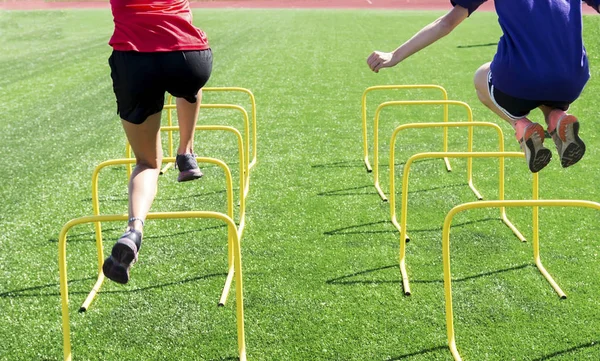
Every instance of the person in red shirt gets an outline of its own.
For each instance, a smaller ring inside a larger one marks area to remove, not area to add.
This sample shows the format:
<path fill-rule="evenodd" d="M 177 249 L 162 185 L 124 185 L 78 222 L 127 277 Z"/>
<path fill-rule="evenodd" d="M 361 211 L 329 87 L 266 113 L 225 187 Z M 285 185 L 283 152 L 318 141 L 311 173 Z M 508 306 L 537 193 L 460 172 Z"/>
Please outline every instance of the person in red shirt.
<path fill-rule="evenodd" d="M 167 91 L 176 98 L 180 142 L 177 152 L 176 165 L 179 170 L 178 181 L 182 182 L 200 178 L 203 174 L 198 167 L 193 150 L 194 132 L 199 112 L 203 86 L 208 82 L 212 69 L 212 53 L 205 33 L 192 24 L 192 14 L 187 0 L 110 0 L 115 25 L 114 32 L 109 42 L 113 49 L 109 62 L 117 107 L 125 133 L 135 155 L 136 165 L 129 182 L 129 221 L 125 232 L 112 248 L 111 255 L 104 261 L 103 272 L 107 278 L 122 284 L 128 283 L 130 267 L 137 259 L 142 240 L 144 222 L 157 191 L 157 185 L 162 159 L 160 132 L 161 115 Z"/>

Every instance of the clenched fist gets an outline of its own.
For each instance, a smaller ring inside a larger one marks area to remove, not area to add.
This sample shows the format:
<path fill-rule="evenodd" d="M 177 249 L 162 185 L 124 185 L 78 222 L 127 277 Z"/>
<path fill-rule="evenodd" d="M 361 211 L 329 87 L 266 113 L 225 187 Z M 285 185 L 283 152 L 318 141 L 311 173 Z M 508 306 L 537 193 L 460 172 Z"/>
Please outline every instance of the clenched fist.
<path fill-rule="evenodd" d="M 381 68 L 392 67 L 397 64 L 393 60 L 393 53 L 383 52 L 379 51 L 375 51 L 367 58 L 367 63 L 372 71 L 378 73 Z"/>

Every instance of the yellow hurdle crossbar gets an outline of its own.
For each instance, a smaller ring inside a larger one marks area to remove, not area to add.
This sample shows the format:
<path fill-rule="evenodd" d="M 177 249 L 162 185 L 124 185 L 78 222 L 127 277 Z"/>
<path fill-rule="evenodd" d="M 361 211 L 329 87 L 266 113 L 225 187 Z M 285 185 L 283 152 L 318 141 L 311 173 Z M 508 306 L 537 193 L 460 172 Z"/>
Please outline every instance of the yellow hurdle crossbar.
<path fill-rule="evenodd" d="M 253 154 L 252 159 L 249 164 L 249 170 L 253 169 L 257 162 L 257 117 L 255 96 L 249 89 L 238 87 L 204 87 L 202 92 L 240 92 L 245 93 L 249 96 L 251 108 L 252 124 L 252 133 L 253 143 L 252 150 Z M 168 110 L 167 115 L 168 126 L 173 126 L 172 111 L 174 109 L 172 100 L 173 98 L 170 94 L 167 101 L 168 107 L 164 107 Z M 170 151 L 169 155 L 174 157 L 173 150 L 173 138 L 172 133 L 169 133 L 168 138 L 168 144 Z M 169 165 L 165 166 L 165 170 L 168 169 Z"/>
<path fill-rule="evenodd" d="M 232 133 L 236 136 L 236 138 L 238 145 L 238 151 L 240 166 L 240 178 L 244 179 L 243 183 L 244 187 L 240 191 L 240 198 L 246 198 L 249 192 L 249 168 L 248 160 L 247 156 L 248 152 L 243 150 L 243 140 L 240 132 L 235 128 L 230 126 L 216 125 L 199 125 L 194 128 L 198 131 L 224 131 Z M 177 126 L 163 126 L 160 131 L 165 131 L 169 132 L 176 131 L 180 128 Z"/>
<path fill-rule="evenodd" d="M 250 155 L 249 146 L 250 126 L 248 114 L 244 108 L 238 105 L 228 104 L 201 104 L 200 107 L 202 109 L 227 109 L 239 111 L 242 115 L 244 120 L 244 140 L 245 146 L 244 148 L 246 159 L 249 159 Z M 171 124 L 166 127 L 161 127 L 161 130 L 170 129 L 166 130 L 171 137 L 172 132 L 180 130 L 178 126 L 174 127 Z M 172 145 L 171 146 L 169 155 L 174 156 L 174 149 Z M 177 107 L 173 104 L 164 106 L 168 109 Z M 249 168 L 249 163 L 246 167 Z"/>
<path fill-rule="evenodd" d="M 230 109 L 239 111 L 242 115 L 244 120 L 244 138 L 243 136 L 245 146 L 244 149 L 246 159 L 249 163 L 249 130 L 250 125 L 248 115 L 245 109 L 241 106 L 229 104 L 201 104 L 199 108 L 214 109 Z M 168 125 L 159 127 L 161 131 L 166 131 L 169 135 L 169 139 L 172 139 L 172 133 L 179 130 L 179 126 Z M 131 148 L 129 142 L 126 142 L 126 157 L 131 159 Z M 175 156 L 174 151 L 173 142 L 170 140 L 169 150 L 169 156 L 173 157 Z M 161 174 L 166 172 L 170 167 L 174 163 L 170 162 L 161 170 Z M 163 107 L 166 109 L 173 109 L 177 106 L 174 104 L 168 104 Z M 249 171 L 246 175 L 247 179 L 247 184 L 249 184 Z M 128 167 L 128 177 L 131 173 L 131 167 Z M 248 164 L 245 165 L 247 170 L 251 166 Z M 249 189 L 247 187 L 245 190 L 246 196 Z M 200 126 L 196 126 L 195 130 L 199 130 Z"/>
<path fill-rule="evenodd" d="M 240 238 L 233 220 L 228 216 L 224 214 L 216 212 L 198 211 L 187 211 L 185 212 L 175 212 L 149 213 L 146 219 L 171 219 L 194 218 L 209 218 L 221 220 L 226 223 L 228 230 L 228 239 L 231 241 L 235 273 L 237 333 L 237 337 L 239 356 L 240 361 L 246 361 L 246 353 L 244 327 L 243 292 Z M 72 361 L 70 327 L 68 296 L 68 284 L 66 254 L 67 234 L 72 227 L 82 224 L 116 221 L 128 221 L 128 214 L 118 214 L 109 215 L 87 216 L 73 219 L 66 223 L 62 228 L 59 235 L 58 251 L 59 255 L 60 290 L 61 298 L 63 345 L 64 361 Z"/>
<path fill-rule="evenodd" d="M 362 119 L 362 131 L 364 155 L 364 162 L 367 172 L 371 172 L 372 168 L 369 161 L 367 126 L 367 94 L 373 91 L 385 90 L 414 89 L 430 89 L 439 90 L 442 94 L 443 100 L 448 100 L 447 91 L 442 86 L 426 84 L 419 85 L 380 85 L 368 87 L 363 93 L 361 101 Z M 448 107 L 446 104 L 444 107 L 443 121 L 448 122 Z M 443 151 L 447 151 L 447 135 L 446 130 L 444 130 Z M 450 163 L 445 158 L 447 170 L 451 171 Z"/>
<path fill-rule="evenodd" d="M 257 162 L 257 119 L 256 102 L 254 94 L 248 89 L 240 87 L 205 87 L 202 91 L 209 92 L 241 92 L 247 94 L 249 97 L 251 106 L 252 128 L 252 136 L 253 140 L 252 151 L 252 159 L 249 164 L 249 170 L 253 169 Z"/>
<path fill-rule="evenodd" d="M 410 295 L 411 292 L 406 267 L 405 254 L 406 256 L 407 222 L 408 186 L 409 180 L 410 168 L 413 162 L 420 159 L 428 159 L 448 157 L 449 158 L 500 158 L 499 177 L 499 196 L 500 200 L 504 200 L 504 181 L 505 177 L 504 166 L 504 158 L 524 158 L 523 152 L 431 152 L 429 153 L 421 153 L 411 156 L 405 164 L 403 173 L 401 222 L 399 226 L 396 224 L 401 230 L 400 241 L 399 264 L 402 277 L 403 288 L 406 295 Z M 512 223 L 508 219 L 503 208 L 501 208 L 501 216 L 503 221 L 521 241 L 525 241 L 524 237 Z M 539 179 L 538 173 L 533 173 L 533 179 L 532 183 L 533 187 L 532 195 L 533 199 L 538 199 Z M 390 178 L 393 183 L 393 175 Z M 391 203 L 395 203 L 394 197 Z M 395 193 L 391 193 L 392 198 Z"/>
<path fill-rule="evenodd" d="M 374 144 L 373 169 L 374 185 L 383 202 L 388 200 L 381 188 L 379 182 L 378 160 L 379 150 L 378 131 L 380 114 L 382 110 L 389 107 L 400 106 L 423 105 L 441 105 L 448 106 L 453 105 L 461 107 L 466 110 L 469 122 L 473 122 L 473 115 L 470 106 L 466 103 L 461 101 L 447 100 L 427 100 L 423 101 L 391 101 L 382 103 L 377 107 L 374 120 Z M 473 131 L 472 127 L 469 127 L 468 132 L 468 151 L 472 152 L 473 135 Z M 472 160 L 468 159 L 467 170 L 469 183 L 472 183 Z M 445 138 L 447 134 L 447 128 L 444 128 Z"/>
<path fill-rule="evenodd" d="M 400 233 L 401 227 L 397 221 L 396 216 L 395 193 L 395 147 L 398 135 L 402 131 L 410 129 L 437 128 L 443 128 L 446 130 L 450 127 L 490 127 L 497 131 L 498 137 L 498 151 L 503 152 L 504 150 L 504 139 L 502 130 L 497 124 L 486 122 L 473 122 L 451 122 L 441 123 L 437 122 L 431 123 L 411 123 L 398 126 L 392 133 L 390 144 L 389 170 L 390 188 L 390 209 L 392 222 Z M 479 191 L 474 186 L 472 179 L 468 179 L 468 184 L 478 200 L 483 198 Z M 500 167 L 504 169 L 504 158 L 500 158 Z M 501 192 L 503 192 L 503 181 L 501 184 Z M 444 159 L 448 159 L 448 157 L 444 157 Z"/>
<path fill-rule="evenodd" d="M 195 128 L 196 131 L 225 131 L 235 134 L 238 145 L 238 149 L 240 168 L 240 178 L 244 179 L 244 183 L 243 192 L 240 190 L 241 198 L 246 198 L 249 192 L 249 168 L 248 159 L 245 155 L 243 138 L 239 130 L 231 126 L 217 125 L 197 125 Z M 179 127 L 177 126 L 164 126 L 160 127 L 161 131 L 169 132 L 178 131 Z M 136 162 L 132 162 L 128 164 L 128 179 L 130 178 L 132 171 L 131 165 Z M 171 158 L 164 158 L 162 162 L 173 163 L 175 158 L 171 156 Z M 127 143 L 127 158 L 131 158 L 131 149 L 129 143 Z"/>
<path fill-rule="evenodd" d="M 455 360 L 460 361 L 462 359 L 457 349 L 454 330 L 451 282 L 450 253 L 450 230 L 453 217 L 460 212 L 472 209 L 487 208 L 512 207 L 532 207 L 533 211 L 533 249 L 534 261 L 537 267 L 553 288 L 560 298 L 566 298 L 566 294 L 561 289 L 544 267 L 541 262 L 539 248 L 539 228 L 538 207 L 573 207 L 590 208 L 600 211 L 600 203 L 583 200 L 499 200 L 497 201 L 486 201 L 466 203 L 457 206 L 450 210 L 444 221 L 443 227 L 442 242 L 444 277 L 445 303 L 446 318 L 448 342 L 449 348 Z"/>
<path fill-rule="evenodd" d="M 101 222 L 95 222 L 96 245 L 97 249 L 98 265 L 98 278 L 96 284 L 80 308 L 80 312 L 88 309 L 95 297 L 104 280 L 104 276 L 102 272 L 102 265 L 104 260 Z M 99 192 L 98 182 L 100 171 L 104 168 L 115 165 L 128 165 L 136 161 L 133 159 L 114 159 L 100 163 L 94 170 L 92 178 L 92 203 L 94 216 L 100 215 Z M 202 157 L 196 157 L 198 163 L 207 163 L 216 165 L 223 169 L 225 175 L 227 199 L 227 215 L 233 220 L 233 192 L 231 172 L 228 166 L 222 161 L 217 159 Z M 229 270 L 219 303 L 220 305 L 224 305 L 227 299 L 234 273 L 233 264 L 233 255 L 231 245 L 229 242 L 228 252 Z M 245 199 L 241 196 L 240 205 L 239 225 L 237 229 L 240 239 L 242 238 L 245 226 Z M 241 190 L 243 186 L 243 178 L 241 178 L 240 185 Z M 165 158 L 172 161 L 175 158 Z"/>

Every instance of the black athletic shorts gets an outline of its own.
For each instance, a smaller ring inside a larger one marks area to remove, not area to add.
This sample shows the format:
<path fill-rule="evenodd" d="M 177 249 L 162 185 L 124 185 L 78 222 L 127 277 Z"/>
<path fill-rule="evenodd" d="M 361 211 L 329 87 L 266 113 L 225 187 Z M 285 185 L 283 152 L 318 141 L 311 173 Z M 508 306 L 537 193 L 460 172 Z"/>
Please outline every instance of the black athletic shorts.
<path fill-rule="evenodd" d="M 530 111 L 543 105 L 548 106 L 554 109 L 568 110 L 570 104 L 569 102 L 555 101 L 531 100 L 522 99 L 513 97 L 501 91 L 492 85 L 492 74 L 489 70 L 488 77 L 488 87 L 491 99 L 499 109 L 509 117 L 516 120 L 526 117 L 530 112 Z"/>
<path fill-rule="evenodd" d="M 192 103 L 196 102 L 197 93 L 206 83 L 211 75 L 212 67 L 212 50 L 141 53 L 133 51 L 120 51 L 114 50 L 109 58 L 109 62 L 117 104 L 117 112 L 123 120 L 136 124 L 141 124 L 152 114 L 162 111 L 165 98 L 165 91 L 176 97 L 181 97 Z"/>

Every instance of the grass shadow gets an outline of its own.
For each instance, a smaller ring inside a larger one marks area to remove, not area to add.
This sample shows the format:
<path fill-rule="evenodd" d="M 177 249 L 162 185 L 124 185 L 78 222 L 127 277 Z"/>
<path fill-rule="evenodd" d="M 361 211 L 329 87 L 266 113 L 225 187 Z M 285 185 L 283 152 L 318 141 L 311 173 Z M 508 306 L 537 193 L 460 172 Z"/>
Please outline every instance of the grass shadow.
<path fill-rule="evenodd" d="M 387 224 L 392 225 L 391 220 L 389 221 L 379 221 L 344 227 L 328 231 L 323 232 L 323 235 L 332 236 L 338 236 L 358 234 L 374 234 L 393 233 L 397 233 L 397 230 L 393 226 L 388 230 L 372 230 L 374 229 L 359 230 L 363 228 L 383 224 Z M 501 221 L 501 219 L 488 217 L 477 220 L 458 223 L 452 225 L 453 228 L 462 227 L 473 224 L 491 221 Z M 414 229 L 409 229 L 409 233 L 421 233 L 442 231 L 442 225 L 441 227 Z"/>
<path fill-rule="evenodd" d="M 463 282 L 474 279 L 490 276 L 492 275 L 505 273 L 523 269 L 535 266 L 532 264 L 523 264 L 517 266 L 486 272 L 480 273 L 475 275 L 458 278 L 453 278 L 451 282 Z M 410 282 L 416 283 L 425 284 L 439 283 L 443 285 L 443 279 L 438 279 L 434 280 L 415 280 Z"/>
<path fill-rule="evenodd" d="M 397 161 L 397 157 L 404 156 L 403 152 L 396 152 L 396 158 L 394 164 L 394 168 L 398 171 L 402 170 L 406 164 L 407 160 L 403 160 Z M 421 158 L 423 159 L 418 159 L 413 162 L 413 166 L 417 164 L 425 164 L 439 162 L 441 159 L 433 158 Z M 386 159 L 385 161 L 379 163 L 379 167 L 387 169 L 386 173 L 389 172 L 389 163 Z M 409 154 L 409 157 L 413 155 L 415 154 Z M 440 164 L 444 164 L 441 161 Z M 444 169 L 446 169 L 445 167 L 444 165 Z"/>
<path fill-rule="evenodd" d="M 175 197 L 157 197 L 156 200 L 159 201 L 176 201 L 187 200 L 191 198 L 197 198 L 226 193 L 225 189 L 221 190 L 200 193 L 190 194 L 186 194 L 185 196 Z M 117 197 L 115 196 L 109 196 L 99 197 L 99 203 L 125 203 L 129 201 L 126 195 Z M 82 202 L 92 202 L 92 197 L 82 200 Z M 238 188 L 233 188 L 234 193 L 237 192 Z"/>
<path fill-rule="evenodd" d="M 95 238 L 93 239 L 91 238 L 96 236 L 95 235 L 95 231 L 90 231 L 92 232 L 87 232 L 75 234 L 70 236 L 67 236 L 67 239 L 68 243 L 81 242 L 95 242 Z M 109 228 L 101 230 L 104 232 L 113 232 L 121 230 L 123 230 L 123 228 Z M 50 238 L 49 237 L 48 242 L 54 243 L 58 243 L 58 238 Z"/>
<path fill-rule="evenodd" d="M 328 280 L 324 283 L 329 284 L 341 284 L 345 285 L 356 284 L 370 284 L 391 283 L 395 283 L 399 281 L 384 281 L 368 280 L 348 281 L 344 281 L 344 280 L 361 275 L 373 273 L 379 271 L 397 267 L 399 265 L 395 264 L 393 265 L 389 265 L 371 269 L 360 271 L 347 275 L 342 276 Z"/>
<path fill-rule="evenodd" d="M 154 239 L 159 239 L 163 238 L 179 236 L 188 234 L 197 233 L 198 233 L 210 230 L 227 228 L 227 224 L 219 224 L 221 225 L 212 226 L 188 231 L 184 231 L 172 233 L 164 235 L 145 236 L 144 238 L 145 240 Z"/>
<path fill-rule="evenodd" d="M 161 289 L 166 287 L 175 286 L 198 281 L 204 280 L 217 277 L 227 277 L 227 273 L 213 273 L 211 274 L 201 275 L 181 280 L 152 285 L 130 289 L 121 289 L 117 290 L 101 291 L 97 293 L 102 294 L 110 294 L 129 293 L 133 293 L 142 292 L 154 289 Z M 82 293 L 87 294 L 88 292 L 80 292 Z M 73 294 L 81 293 L 79 292 L 75 292 Z"/>
<path fill-rule="evenodd" d="M 143 292 L 148 290 L 157 289 L 189 283 L 208 279 L 218 277 L 227 277 L 227 273 L 212 273 L 179 280 L 158 284 L 135 288 L 103 291 L 98 292 L 98 294 L 107 294 L 130 293 Z M 59 289 L 60 285 L 59 283 L 48 284 L 28 287 L 20 289 L 8 291 L 0 293 L 0 298 L 10 298 L 37 297 L 60 296 L 60 292 L 32 293 L 27 293 L 33 291 L 37 291 L 52 288 Z M 98 279 L 94 276 L 70 281 L 68 283 L 69 287 L 74 284 Z M 71 295 L 83 294 L 87 295 L 90 291 L 74 291 L 68 293 Z"/>
<path fill-rule="evenodd" d="M 591 341 L 587 343 L 579 345 L 563 350 L 552 353 L 533 360 L 534 361 L 542 361 L 549 360 L 555 357 L 564 355 L 572 352 L 589 348 L 596 347 L 600 346 L 600 341 L 596 340 L 597 341 Z"/>
<path fill-rule="evenodd" d="M 366 185 L 362 186 L 339 189 L 322 192 L 317 193 L 317 196 L 341 196 L 364 195 L 372 195 L 377 193 L 373 188 L 373 192 L 358 192 L 358 190 L 364 190 L 374 187 L 371 185 Z"/>
<path fill-rule="evenodd" d="M 427 349 L 426 349 L 402 355 L 391 358 L 386 359 L 385 361 L 395 361 L 407 359 L 416 356 L 418 356 L 439 351 L 447 350 L 449 348 L 446 346 L 439 346 Z"/>
<path fill-rule="evenodd" d="M 373 222 L 356 225 L 344 227 L 336 229 L 330 231 L 326 231 L 322 234 L 329 236 L 349 235 L 354 234 L 368 234 L 391 233 L 395 233 L 398 231 L 392 227 L 388 230 L 356 230 L 361 228 L 366 227 L 383 224 L 387 224 L 391 225 L 391 221 L 376 221 L 378 222 Z"/>
<path fill-rule="evenodd" d="M 423 193 L 433 191 L 441 190 L 449 188 L 462 188 L 468 186 L 468 183 L 464 182 L 466 183 L 459 183 L 447 185 L 439 186 L 435 186 L 427 188 L 409 190 L 409 193 Z M 398 195 L 399 198 L 401 195 L 401 191 Z M 399 188 L 401 189 L 401 184 L 399 184 Z"/>
<path fill-rule="evenodd" d="M 333 190 L 322 192 L 317 193 L 318 196 L 340 196 L 363 195 L 376 195 L 377 193 L 373 185 L 363 185 L 365 186 L 360 186 Z M 438 190 L 452 188 L 461 188 L 469 185 L 466 183 L 458 183 L 456 184 L 446 185 L 414 190 L 410 190 L 409 194 L 410 193 L 421 193 Z M 362 190 L 371 189 L 372 187 L 372 191 L 362 192 L 358 192 L 358 190 Z M 397 197 L 402 196 L 400 191 Z M 397 189 L 401 188 L 400 184 Z"/>
<path fill-rule="evenodd" d="M 502 222 L 501 218 L 497 218 L 487 217 L 488 218 L 483 218 L 478 220 L 468 221 L 467 221 L 460 223 L 452 224 L 452 228 L 458 228 L 463 227 L 474 224 L 493 221 L 497 221 Z M 407 227 L 409 233 L 416 233 L 437 232 L 441 232 L 443 227 L 444 226 L 439 226 L 441 227 L 429 228 L 413 229 Z"/>
<path fill-rule="evenodd" d="M 51 293 L 27 293 L 33 291 L 37 291 L 49 288 L 54 288 L 58 289 L 61 285 L 58 283 L 51 283 L 43 285 L 34 286 L 13 290 L 0 293 L 0 298 L 14 298 L 48 296 L 58 296 L 61 294 L 59 292 Z M 68 282 L 69 285 L 73 284 L 92 280 L 96 279 L 95 275 L 94 277 L 90 277 L 74 280 Z"/>
<path fill-rule="evenodd" d="M 362 284 L 369 285 L 395 283 L 401 283 L 400 274 L 398 270 L 398 280 L 378 280 L 374 279 L 360 280 L 348 280 L 354 277 L 362 275 L 371 274 L 380 271 L 393 268 L 399 268 L 398 264 L 391 265 L 360 271 L 328 280 L 325 282 L 326 284 L 343 285 L 349 285 Z M 513 271 L 524 269 L 530 267 L 534 266 L 530 264 L 524 264 L 516 266 L 477 274 L 460 278 L 454 278 L 452 282 L 464 282 L 470 280 Z M 412 283 L 425 284 L 431 284 L 436 283 L 443 284 L 443 279 L 435 279 L 431 280 L 411 280 Z"/>
<path fill-rule="evenodd" d="M 313 164 L 309 167 L 314 168 L 363 168 L 364 164 L 362 160 L 346 160 L 342 161 L 337 161 L 326 163 L 317 164 Z"/>
<path fill-rule="evenodd" d="M 213 226 L 197 229 L 192 230 L 173 233 L 168 234 L 164 235 L 144 236 L 144 240 L 165 238 L 179 236 L 193 233 L 197 233 L 216 229 L 225 228 L 228 226 L 222 223 L 221 225 Z M 95 243 L 97 240 L 90 238 L 84 238 L 85 236 L 92 237 L 95 235 L 95 232 L 85 232 L 87 233 L 82 233 L 72 236 L 67 237 L 67 243 L 80 242 L 86 242 Z M 102 229 L 103 233 L 106 232 L 112 232 L 124 230 L 121 228 L 111 228 L 109 229 Z M 47 241 L 54 243 L 58 242 L 58 238 L 51 238 Z"/>
<path fill-rule="evenodd" d="M 482 44 L 464 45 L 458 45 L 457 48 L 464 49 L 464 48 L 468 48 L 483 47 L 496 46 L 499 44 L 495 43 L 484 43 Z"/>

